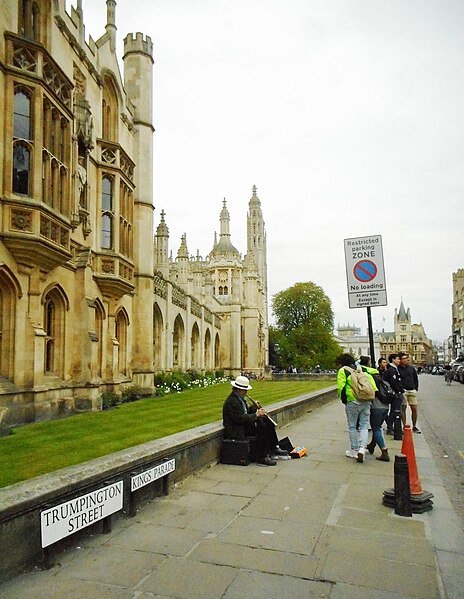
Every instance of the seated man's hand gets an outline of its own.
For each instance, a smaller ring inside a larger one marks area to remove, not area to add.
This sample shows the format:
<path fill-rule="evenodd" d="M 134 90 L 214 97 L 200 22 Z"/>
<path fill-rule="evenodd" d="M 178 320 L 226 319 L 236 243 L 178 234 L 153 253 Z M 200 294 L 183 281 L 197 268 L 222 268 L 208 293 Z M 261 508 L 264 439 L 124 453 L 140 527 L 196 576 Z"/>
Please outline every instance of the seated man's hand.
<path fill-rule="evenodd" d="M 266 412 L 265 412 L 264 408 L 261 408 L 257 410 L 256 414 L 258 417 L 262 417 L 266 416 Z"/>

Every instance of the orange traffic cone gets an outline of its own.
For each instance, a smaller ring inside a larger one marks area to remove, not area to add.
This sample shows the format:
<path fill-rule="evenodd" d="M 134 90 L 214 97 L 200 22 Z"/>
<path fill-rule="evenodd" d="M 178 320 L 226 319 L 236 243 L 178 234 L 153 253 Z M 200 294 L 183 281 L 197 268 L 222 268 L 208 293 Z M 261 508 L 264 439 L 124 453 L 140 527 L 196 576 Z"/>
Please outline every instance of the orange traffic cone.
<path fill-rule="evenodd" d="M 418 475 L 415 454 L 414 445 L 411 427 L 410 425 L 404 425 L 403 438 L 401 451 L 407 458 L 409 473 L 410 489 L 411 495 L 421 495 L 423 491 Z"/>

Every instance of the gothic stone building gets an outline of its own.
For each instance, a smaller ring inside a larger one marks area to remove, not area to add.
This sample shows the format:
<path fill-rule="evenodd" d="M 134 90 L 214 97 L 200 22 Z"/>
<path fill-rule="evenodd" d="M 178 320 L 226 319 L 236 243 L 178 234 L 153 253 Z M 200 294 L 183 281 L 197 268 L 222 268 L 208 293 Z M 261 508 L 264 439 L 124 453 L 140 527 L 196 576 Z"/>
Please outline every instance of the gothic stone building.
<path fill-rule="evenodd" d="M 432 341 L 427 337 L 423 324 L 412 324 L 410 309 L 406 310 L 402 300 L 399 310 L 395 309 L 394 318 L 394 331 L 390 332 L 383 331 L 379 333 L 381 352 L 382 357 L 388 358 L 388 355 L 392 353 L 405 352 L 409 354 L 411 363 L 416 366 L 424 366 L 433 363 L 433 354 Z"/>
<path fill-rule="evenodd" d="M 152 79 L 153 75 L 153 46 L 149 37 L 129 34 L 124 40 L 123 73 L 119 69 L 116 54 L 116 1 L 106 0 L 107 22 L 104 34 L 98 40 L 86 39 L 81 0 L 67 14 L 64 0 L 12 0 L 0 4 L 0 103 L 2 116 L 0 162 L 0 424 L 31 422 L 78 410 L 99 409 L 101 392 L 136 385 L 152 392 L 156 370 L 223 370 L 232 376 L 244 370 L 261 374 L 267 362 L 267 327 L 266 238 L 260 204 L 255 187 L 249 204 L 247 250 L 243 259 L 230 240 L 229 217 L 225 201 L 220 216 L 220 236 L 206 258 L 189 256 L 184 235 L 175 261 L 170 255 L 168 229 L 162 212 L 154 240 Z"/>

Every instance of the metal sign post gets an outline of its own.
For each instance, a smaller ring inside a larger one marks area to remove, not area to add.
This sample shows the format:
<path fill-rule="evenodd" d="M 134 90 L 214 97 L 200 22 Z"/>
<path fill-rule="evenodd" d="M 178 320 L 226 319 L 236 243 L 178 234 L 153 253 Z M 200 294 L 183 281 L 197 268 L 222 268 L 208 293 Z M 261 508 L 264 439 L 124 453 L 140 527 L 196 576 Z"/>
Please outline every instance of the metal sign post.
<path fill-rule="evenodd" d="M 387 306 L 387 298 L 381 234 L 364 237 L 345 239 L 344 244 L 349 306 L 351 308 L 367 308 L 368 329 L 370 349 L 371 365 L 375 368 L 375 360 L 371 313 L 371 306 Z"/>

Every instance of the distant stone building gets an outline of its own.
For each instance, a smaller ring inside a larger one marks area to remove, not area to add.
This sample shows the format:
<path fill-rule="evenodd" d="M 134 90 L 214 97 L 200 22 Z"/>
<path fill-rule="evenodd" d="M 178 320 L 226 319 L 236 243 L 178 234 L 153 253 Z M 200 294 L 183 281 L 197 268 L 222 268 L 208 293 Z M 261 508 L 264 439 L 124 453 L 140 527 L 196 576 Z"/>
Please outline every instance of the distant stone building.
<path fill-rule="evenodd" d="M 267 292 L 266 237 L 259 199 L 254 188 L 248 209 L 247 250 L 243 259 L 230 240 L 228 211 L 224 202 L 220 216 L 220 236 L 206 259 L 189 256 L 185 235 L 174 261 L 169 256 L 167 226 L 162 212 L 154 237 L 153 168 L 153 118 L 152 111 L 153 47 L 151 39 L 139 33 L 125 37 L 122 75 L 116 58 L 116 1 L 106 0 L 107 20 L 104 34 L 97 41 L 85 39 L 82 0 L 67 14 L 64 0 L 12 0 L 0 4 L 0 101 L 2 122 L 0 140 L 0 423 L 13 424 L 35 421 L 78 410 L 99 409 L 101 392 L 135 385 L 152 392 L 156 370 L 223 370 L 232 376 L 243 370 L 262 373 L 267 363 Z"/>
<path fill-rule="evenodd" d="M 336 340 L 343 349 L 343 351 L 349 353 L 358 359 L 360 355 L 370 356 L 370 344 L 368 334 L 364 335 L 361 335 L 361 329 L 353 325 L 338 326 Z M 379 333 L 373 333 L 374 347 L 374 355 L 377 360 L 380 356 L 380 346 Z"/>
<path fill-rule="evenodd" d="M 382 331 L 378 333 L 380 341 L 381 355 L 387 358 L 390 353 L 396 353 L 402 351 L 410 354 L 411 363 L 417 366 L 424 366 L 434 363 L 435 359 L 433 354 L 432 341 L 427 337 L 423 324 L 413 324 L 411 320 L 410 308 L 406 311 L 402 300 L 399 310 L 395 309 L 394 318 L 394 330 L 391 332 Z"/>
<path fill-rule="evenodd" d="M 458 269 L 453 275 L 453 291 L 452 314 L 452 340 L 451 359 L 461 358 L 464 354 L 464 269 Z"/>

